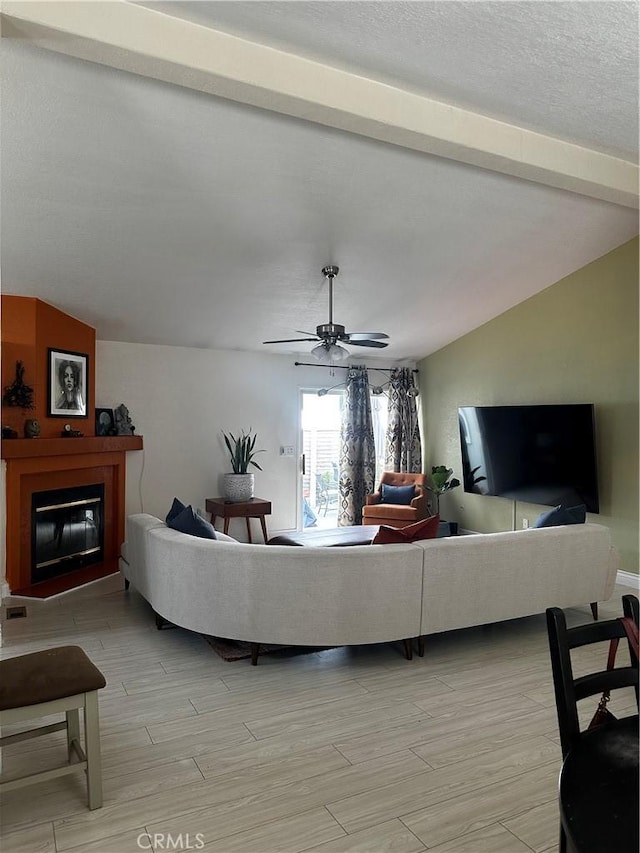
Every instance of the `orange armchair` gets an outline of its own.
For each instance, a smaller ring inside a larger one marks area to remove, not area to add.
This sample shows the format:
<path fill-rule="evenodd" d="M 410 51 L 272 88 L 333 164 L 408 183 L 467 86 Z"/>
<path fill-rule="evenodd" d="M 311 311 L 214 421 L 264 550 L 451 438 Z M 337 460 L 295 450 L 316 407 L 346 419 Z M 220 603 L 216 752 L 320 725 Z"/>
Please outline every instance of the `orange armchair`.
<path fill-rule="evenodd" d="M 366 504 L 363 508 L 363 525 L 385 525 L 397 528 L 401 528 L 425 518 L 429 515 L 426 492 L 427 475 L 419 473 L 412 473 L 386 472 L 382 475 L 380 487 L 378 491 L 366 496 Z M 382 491 L 382 484 L 397 486 L 415 485 L 415 496 L 408 505 L 381 503 Z"/>

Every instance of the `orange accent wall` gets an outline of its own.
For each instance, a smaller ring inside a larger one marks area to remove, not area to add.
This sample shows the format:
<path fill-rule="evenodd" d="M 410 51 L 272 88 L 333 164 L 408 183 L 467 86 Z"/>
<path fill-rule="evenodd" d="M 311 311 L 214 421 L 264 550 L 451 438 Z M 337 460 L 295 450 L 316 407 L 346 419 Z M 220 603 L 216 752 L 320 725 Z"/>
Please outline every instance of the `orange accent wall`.
<path fill-rule="evenodd" d="M 2 405 L 2 425 L 17 430 L 18 438 L 2 440 L 0 454 L 6 461 L 6 555 L 7 581 L 12 592 L 43 597 L 117 570 L 119 547 L 124 538 L 126 451 L 142 449 L 142 436 L 95 437 L 95 366 L 96 336 L 95 329 L 37 298 L 1 295 L 1 373 L 2 391 L 15 380 L 15 361 L 22 360 L 25 367 L 24 381 L 34 389 L 34 408 L 29 411 Z M 105 534 L 103 563 L 31 586 L 31 499 L 33 492 L 95 482 L 105 483 Z M 86 417 L 48 417 L 48 348 L 87 355 Z M 40 438 L 23 438 L 26 419 L 38 419 L 41 429 Z M 84 438 L 60 438 L 65 422 L 83 433 Z"/>
<path fill-rule="evenodd" d="M 23 360 L 25 367 L 24 381 L 34 388 L 34 409 L 28 410 L 2 406 L 2 426 L 8 426 L 17 431 L 19 438 L 23 437 L 24 424 L 27 419 L 37 419 L 40 423 L 42 439 L 58 437 L 66 421 L 87 436 L 95 436 L 95 365 L 96 333 L 94 328 L 37 298 L 8 295 L 1 295 L 1 324 L 2 390 L 15 380 L 15 365 L 17 360 Z M 82 418 L 72 417 L 48 417 L 48 348 L 80 353 L 88 355 L 88 389 L 84 389 L 87 406 L 87 417 Z"/>
<path fill-rule="evenodd" d="M 15 366 L 17 360 L 22 360 L 25 367 L 24 381 L 35 390 L 37 361 L 36 352 L 36 300 L 32 298 L 8 296 L 2 295 L 1 300 L 1 370 L 2 391 L 15 380 Z M 10 427 L 18 432 L 19 437 L 23 436 L 24 423 L 27 418 L 36 417 L 35 410 L 23 410 L 2 405 L 2 425 Z"/>

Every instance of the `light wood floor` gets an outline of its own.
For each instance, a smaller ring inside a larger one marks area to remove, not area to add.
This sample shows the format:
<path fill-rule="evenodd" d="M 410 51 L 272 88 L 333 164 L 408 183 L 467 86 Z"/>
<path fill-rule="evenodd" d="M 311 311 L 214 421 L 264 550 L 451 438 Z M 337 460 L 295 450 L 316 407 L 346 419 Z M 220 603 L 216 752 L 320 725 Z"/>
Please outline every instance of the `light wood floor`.
<path fill-rule="evenodd" d="M 400 644 L 339 649 L 305 655 L 261 658 L 258 667 L 222 661 L 200 636 L 178 629 L 156 631 L 150 607 L 132 590 L 123 593 L 121 577 L 116 576 L 45 602 L 29 602 L 27 618 L 2 622 L 4 658 L 60 644 L 79 644 L 107 677 L 108 685 L 100 694 L 104 792 L 104 808 L 91 812 L 87 810 L 83 775 L 76 774 L 5 794 L 2 812 L 2 853 L 60 851 L 123 853 L 168 849 L 166 835 L 207 853 L 347 853 L 420 853 L 523 853 L 556 850 L 558 827 L 556 791 L 560 760 L 544 615 L 427 638 L 426 657 L 405 661 Z M 35 741 L 4 748 L 3 773 L 12 774 L 57 763 L 63 753 L 61 732 Z M 591 670 L 606 660 L 604 646 L 583 651 L 580 664 Z M 631 589 L 618 586 L 610 602 L 600 606 L 602 617 L 620 614 L 620 596 Z M 632 696 L 627 694 L 612 708 L 616 714 L 636 712 Z M 572 624 L 590 620 L 589 605 L 568 612 Z M 142 833 L 159 834 L 155 846 Z M 592 700 L 584 716 L 594 713 Z"/>

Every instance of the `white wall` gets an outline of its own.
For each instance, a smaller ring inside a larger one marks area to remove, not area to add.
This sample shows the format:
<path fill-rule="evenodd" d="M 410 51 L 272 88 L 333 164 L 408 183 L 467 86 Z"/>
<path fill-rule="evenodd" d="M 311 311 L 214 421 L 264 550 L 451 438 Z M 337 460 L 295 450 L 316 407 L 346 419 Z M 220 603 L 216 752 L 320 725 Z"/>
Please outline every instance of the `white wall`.
<path fill-rule="evenodd" d="M 231 470 L 220 432 L 253 429 L 259 435 L 256 446 L 265 450 L 257 460 L 264 470 L 255 472 L 255 495 L 272 501 L 273 514 L 267 518 L 269 534 L 295 529 L 298 523 L 298 483 L 299 457 L 279 456 L 280 445 L 293 445 L 299 451 L 300 390 L 332 386 L 346 379 L 346 372 L 338 369 L 332 378 L 328 368 L 294 367 L 294 360 L 310 360 L 306 357 L 97 341 L 96 406 L 113 407 L 125 402 L 138 433 L 144 437 L 144 451 L 127 454 L 127 513 L 142 511 L 164 518 L 174 495 L 183 501 L 204 509 L 204 498 L 222 495 L 222 475 Z M 245 533 L 243 522 L 231 521 L 230 533 L 243 540 Z M 380 374 L 372 374 L 372 384 L 380 380 Z M 390 366 L 389 361 L 379 361 L 382 366 Z"/>

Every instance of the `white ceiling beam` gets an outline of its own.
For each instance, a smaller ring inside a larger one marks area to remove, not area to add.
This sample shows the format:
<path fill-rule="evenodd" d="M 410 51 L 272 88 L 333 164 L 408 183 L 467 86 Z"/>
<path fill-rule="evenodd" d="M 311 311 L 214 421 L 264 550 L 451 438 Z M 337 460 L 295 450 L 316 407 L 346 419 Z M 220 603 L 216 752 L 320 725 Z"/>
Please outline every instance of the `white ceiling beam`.
<path fill-rule="evenodd" d="M 638 166 L 634 163 L 519 127 L 310 60 L 120 0 L 100 2 L 25 2 L 6 0 L 2 4 L 2 37 L 27 39 L 43 47 L 72 56 L 389 143 L 632 208 L 638 208 Z"/>

